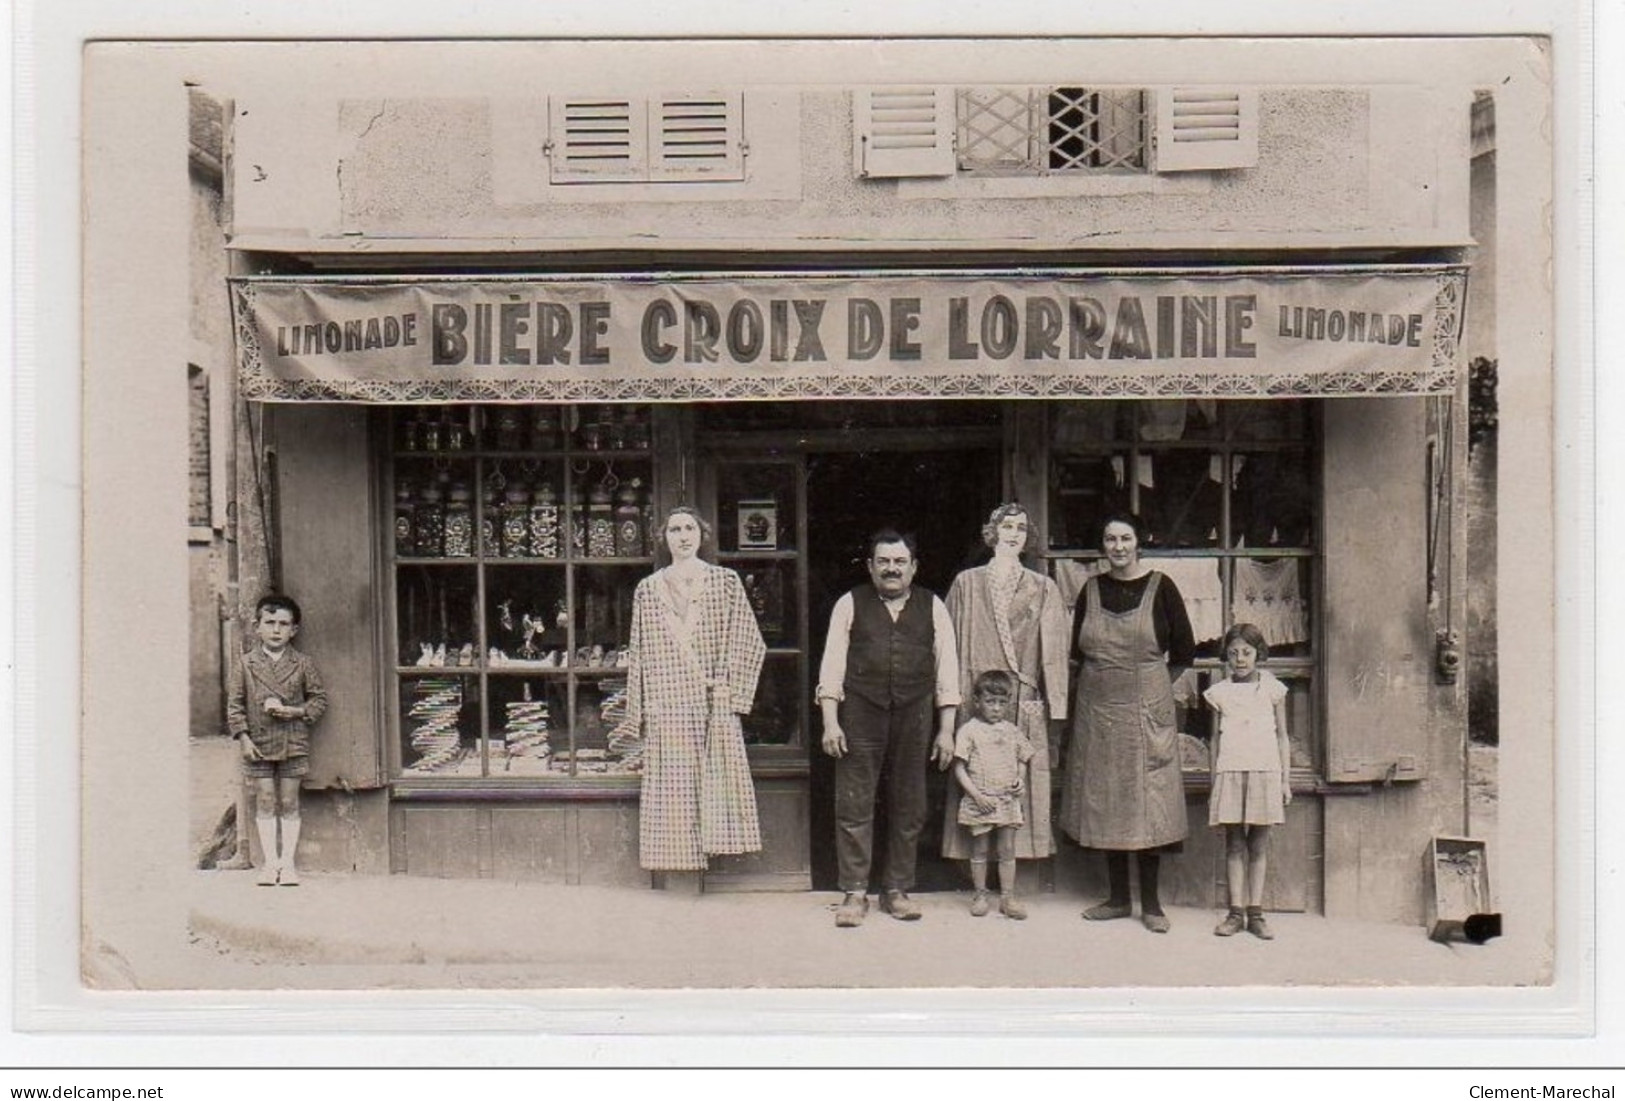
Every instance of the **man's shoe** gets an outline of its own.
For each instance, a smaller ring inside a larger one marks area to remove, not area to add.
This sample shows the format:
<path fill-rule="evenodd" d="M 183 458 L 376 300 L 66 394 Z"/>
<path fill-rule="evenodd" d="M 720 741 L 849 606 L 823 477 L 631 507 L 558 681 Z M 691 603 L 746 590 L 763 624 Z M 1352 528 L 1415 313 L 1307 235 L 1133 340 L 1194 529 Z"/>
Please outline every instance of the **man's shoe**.
<path fill-rule="evenodd" d="M 1242 911 L 1231 909 L 1226 916 L 1215 928 L 1214 935 L 1221 937 L 1229 937 L 1237 934 L 1245 928 L 1246 920 Z"/>
<path fill-rule="evenodd" d="M 1025 920 L 1029 914 L 1023 904 L 1012 894 L 1001 895 L 1000 906 L 1001 913 L 1006 917 L 1013 920 Z"/>
<path fill-rule="evenodd" d="M 1130 903 L 1116 903 L 1107 901 L 1085 910 L 1082 915 L 1085 920 L 1094 921 L 1105 921 L 1130 917 L 1132 912 Z"/>
<path fill-rule="evenodd" d="M 888 890 L 881 896 L 880 905 L 881 909 L 897 920 L 908 921 L 920 920 L 922 914 L 917 905 L 911 900 L 906 892 L 901 890 Z"/>
<path fill-rule="evenodd" d="M 835 926 L 843 928 L 856 927 L 862 924 L 868 909 L 868 899 L 865 895 L 849 891 L 836 909 Z"/>
<path fill-rule="evenodd" d="M 985 890 L 979 890 L 974 893 L 970 906 L 970 912 L 973 917 L 984 917 L 990 912 L 991 906 L 989 893 Z"/>
<path fill-rule="evenodd" d="M 1165 934 L 1169 932 L 1171 926 L 1168 918 L 1163 913 L 1144 913 L 1142 917 L 1142 923 L 1146 929 L 1154 933 Z"/>

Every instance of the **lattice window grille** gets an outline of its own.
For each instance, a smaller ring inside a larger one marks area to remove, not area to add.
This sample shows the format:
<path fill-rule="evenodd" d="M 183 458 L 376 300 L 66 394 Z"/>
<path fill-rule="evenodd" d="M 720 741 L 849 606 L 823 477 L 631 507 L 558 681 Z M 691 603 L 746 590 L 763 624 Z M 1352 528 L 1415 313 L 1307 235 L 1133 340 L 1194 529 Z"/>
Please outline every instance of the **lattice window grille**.
<path fill-rule="evenodd" d="M 1139 90 L 1104 90 L 1065 86 L 1024 88 L 961 88 L 956 96 L 959 169 L 972 173 L 1043 174 L 1116 169 L 1145 171 L 1148 146 L 1145 94 Z"/>

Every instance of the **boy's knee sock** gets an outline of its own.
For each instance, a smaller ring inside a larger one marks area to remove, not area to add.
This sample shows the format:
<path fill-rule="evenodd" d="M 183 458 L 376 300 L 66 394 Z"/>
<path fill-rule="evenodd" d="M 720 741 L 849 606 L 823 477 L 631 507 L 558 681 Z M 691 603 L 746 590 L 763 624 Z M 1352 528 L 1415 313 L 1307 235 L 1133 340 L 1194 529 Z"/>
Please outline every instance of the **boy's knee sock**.
<path fill-rule="evenodd" d="M 985 890 L 987 886 L 987 859 L 970 858 L 970 866 L 973 888 L 979 891 Z"/>
<path fill-rule="evenodd" d="M 301 824 L 301 817 L 296 815 L 282 817 L 282 844 L 280 860 L 282 865 L 290 868 L 294 867 L 295 855 Z"/>
<path fill-rule="evenodd" d="M 264 856 L 263 861 L 264 866 L 276 866 L 279 862 L 277 840 L 277 819 L 273 816 L 256 816 L 255 823 L 257 833 Z"/>
<path fill-rule="evenodd" d="M 1005 895 L 1011 895 L 1015 894 L 1016 878 L 1016 857 L 1000 858 L 998 863 L 999 869 L 999 884 L 1001 893 Z"/>

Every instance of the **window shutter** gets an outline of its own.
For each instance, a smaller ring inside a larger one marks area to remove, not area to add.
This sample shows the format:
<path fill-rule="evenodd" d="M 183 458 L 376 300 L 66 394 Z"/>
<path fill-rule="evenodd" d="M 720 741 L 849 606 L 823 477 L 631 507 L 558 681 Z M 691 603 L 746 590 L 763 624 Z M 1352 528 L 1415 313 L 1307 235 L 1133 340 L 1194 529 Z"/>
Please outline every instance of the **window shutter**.
<path fill-rule="evenodd" d="M 1155 171 L 1166 172 L 1253 167 L 1258 160 L 1258 102 L 1256 90 L 1216 88 L 1163 88 L 1156 91 L 1155 130 Z"/>
<path fill-rule="evenodd" d="M 663 96 L 650 100 L 648 121 L 651 179 L 706 179 L 739 180 L 744 179 L 744 154 L 742 120 L 742 94 L 728 94 Z"/>
<path fill-rule="evenodd" d="M 648 175 L 647 123 L 642 102 L 607 98 L 550 99 L 550 182 L 555 183 L 592 182 L 607 180 L 643 179 Z"/>
<path fill-rule="evenodd" d="M 953 144 L 953 93 L 950 87 L 894 87 L 858 89 L 853 93 L 855 171 L 859 177 L 937 177 L 954 175 L 955 167 Z"/>

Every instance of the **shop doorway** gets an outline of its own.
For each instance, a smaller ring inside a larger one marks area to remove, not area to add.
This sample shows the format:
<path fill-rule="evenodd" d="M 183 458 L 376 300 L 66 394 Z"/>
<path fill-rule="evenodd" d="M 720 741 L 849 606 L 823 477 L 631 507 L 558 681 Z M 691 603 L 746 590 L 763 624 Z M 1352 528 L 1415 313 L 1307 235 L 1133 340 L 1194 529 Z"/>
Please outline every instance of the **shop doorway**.
<path fill-rule="evenodd" d="M 915 535 L 920 553 L 915 584 L 944 597 L 957 572 L 987 559 L 980 537 L 981 524 L 1002 493 L 1001 457 L 995 448 L 975 448 L 951 451 L 851 451 L 811 453 L 805 462 L 808 531 L 808 604 L 811 650 L 811 678 L 815 683 L 831 609 L 840 595 L 868 578 L 864 565 L 867 538 L 877 528 L 890 526 Z M 811 871 L 814 889 L 836 890 L 833 807 L 834 762 L 817 747 L 823 729 L 815 708 L 810 735 Z M 969 884 L 966 872 L 940 856 L 943 809 L 952 779 L 933 768 L 928 777 L 929 814 L 920 847 L 918 889 L 924 891 L 958 889 Z M 884 806 L 876 822 L 876 838 L 884 837 Z"/>

